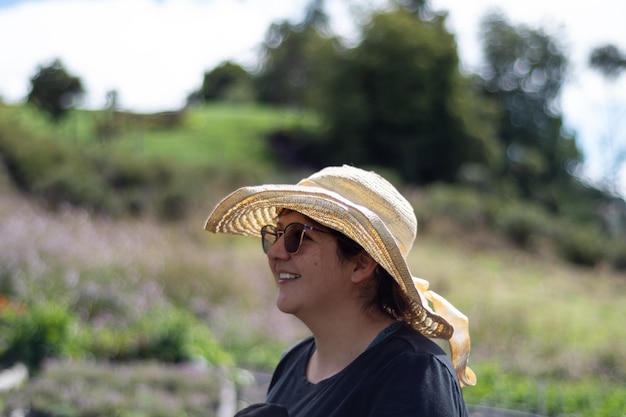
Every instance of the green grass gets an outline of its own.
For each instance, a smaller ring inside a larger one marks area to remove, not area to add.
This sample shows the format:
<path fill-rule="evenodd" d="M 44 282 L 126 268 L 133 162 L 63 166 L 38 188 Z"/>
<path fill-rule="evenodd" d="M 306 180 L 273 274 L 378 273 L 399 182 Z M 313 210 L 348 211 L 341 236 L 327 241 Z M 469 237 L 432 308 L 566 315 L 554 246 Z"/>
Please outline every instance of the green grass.
<path fill-rule="evenodd" d="M 481 376 L 481 383 L 475 387 L 464 389 L 464 397 L 467 403 L 474 405 L 486 405 L 492 407 L 524 411 L 535 414 L 549 416 L 594 417 L 620 417 L 626 415 L 626 387 L 618 382 L 604 379 L 591 377 L 581 381 L 566 381 L 555 378 L 529 378 L 525 375 L 503 371 L 502 367 L 494 363 L 484 363 L 476 368 Z"/>
<path fill-rule="evenodd" d="M 150 157 L 163 157 L 172 158 L 185 164 L 213 166 L 223 169 L 232 168 L 233 164 L 242 168 L 269 170 L 272 163 L 272 157 L 263 139 L 265 135 L 277 129 L 310 123 L 310 117 L 298 113 L 258 107 L 248 107 L 219 105 L 189 110 L 184 118 L 184 124 L 174 132 L 166 130 L 154 131 L 136 131 L 121 135 L 117 140 L 121 146 L 137 152 L 141 152 Z"/>
<path fill-rule="evenodd" d="M 509 247 L 501 241 L 499 248 L 476 248 L 466 245 L 463 240 L 470 237 L 461 235 L 452 241 L 431 234 L 418 238 L 410 260 L 413 273 L 431 280 L 431 289 L 443 294 L 470 317 L 474 361 L 497 359 L 504 369 L 534 377 L 559 377 L 576 380 L 599 375 L 610 375 L 626 381 L 626 351 L 614 348 L 616 340 L 626 340 L 626 327 L 619 324 L 621 318 L 626 317 L 626 278 L 624 274 L 598 269 L 572 267 L 556 259 L 531 255 Z"/>
<path fill-rule="evenodd" d="M 130 122 L 125 119 L 112 135 L 103 139 L 98 133 L 97 124 L 109 117 L 106 112 L 79 110 L 71 112 L 67 118 L 56 124 L 45 118 L 33 108 L 26 106 L 0 106 L 0 120 L 25 126 L 37 136 L 55 136 L 72 143 L 91 143 L 104 148 L 108 147 L 154 158 L 166 158 L 185 165 L 196 165 L 215 167 L 227 170 L 237 166 L 255 170 L 270 171 L 275 164 L 264 140 L 266 135 L 276 130 L 317 126 L 318 120 L 311 114 L 295 110 L 281 109 L 252 105 L 216 104 L 185 110 L 180 124 L 170 129 L 155 129 L 142 122 L 143 118 L 147 118 L 151 115 L 139 115 Z"/>

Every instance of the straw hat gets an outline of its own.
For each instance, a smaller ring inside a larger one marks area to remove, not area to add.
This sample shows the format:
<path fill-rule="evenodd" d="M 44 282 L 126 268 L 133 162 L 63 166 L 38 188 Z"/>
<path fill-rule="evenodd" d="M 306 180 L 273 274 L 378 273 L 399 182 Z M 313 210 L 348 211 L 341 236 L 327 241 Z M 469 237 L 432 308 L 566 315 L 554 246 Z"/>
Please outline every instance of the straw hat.
<path fill-rule="evenodd" d="M 428 289 L 428 281 L 414 277 L 410 273 L 406 258 L 413 244 L 417 230 L 417 221 L 412 207 L 393 185 L 376 173 L 345 165 L 338 167 L 328 167 L 302 180 L 297 185 L 265 185 L 240 188 L 223 199 L 215 208 L 206 222 L 205 227 L 208 231 L 259 237 L 261 226 L 275 223 L 279 209 L 289 209 L 300 213 L 327 227 L 339 231 L 359 244 L 392 276 L 411 305 L 411 312 L 403 320 L 427 337 L 446 339 L 450 343 L 452 359 L 461 385 L 475 385 L 475 375 L 467 366 L 470 347 L 467 318 L 442 297 Z"/>

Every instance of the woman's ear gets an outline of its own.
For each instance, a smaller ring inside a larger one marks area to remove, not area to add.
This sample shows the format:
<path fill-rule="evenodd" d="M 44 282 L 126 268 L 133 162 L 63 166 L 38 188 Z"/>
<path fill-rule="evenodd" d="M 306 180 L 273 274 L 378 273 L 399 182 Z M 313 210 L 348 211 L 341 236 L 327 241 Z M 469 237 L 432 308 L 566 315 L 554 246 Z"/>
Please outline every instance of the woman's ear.
<path fill-rule="evenodd" d="M 378 265 L 378 263 L 366 252 L 362 250 L 359 254 L 355 255 L 352 261 L 354 265 L 352 272 L 351 282 L 358 283 L 362 282 L 375 274 L 375 270 Z"/>

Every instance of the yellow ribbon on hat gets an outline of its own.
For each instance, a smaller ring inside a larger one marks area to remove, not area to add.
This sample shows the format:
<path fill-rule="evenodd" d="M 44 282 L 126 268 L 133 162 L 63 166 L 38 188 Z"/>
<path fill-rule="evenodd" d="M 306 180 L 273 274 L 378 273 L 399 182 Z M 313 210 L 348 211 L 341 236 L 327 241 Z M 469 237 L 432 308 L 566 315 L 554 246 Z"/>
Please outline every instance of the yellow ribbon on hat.
<path fill-rule="evenodd" d="M 412 277 L 413 283 L 418 290 L 426 299 L 432 303 L 434 312 L 444 318 L 453 326 L 454 330 L 452 337 L 448 341 L 450 346 L 452 361 L 459 380 L 462 386 L 472 386 L 476 384 L 476 374 L 467 366 L 469 358 L 470 348 L 469 325 L 468 317 L 457 309 L 443 297 L 433 291 L 428 289 L 429 285 L 428 281 L 422 278 Z M 430 308 L 426 304 L 426 308 Z"/>

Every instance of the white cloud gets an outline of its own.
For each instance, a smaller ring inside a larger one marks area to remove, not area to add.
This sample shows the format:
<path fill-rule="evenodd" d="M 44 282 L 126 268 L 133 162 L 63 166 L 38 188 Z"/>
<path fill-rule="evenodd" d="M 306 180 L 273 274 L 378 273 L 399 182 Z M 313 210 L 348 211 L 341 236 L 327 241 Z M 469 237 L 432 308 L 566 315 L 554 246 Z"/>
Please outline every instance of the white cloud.
<path fill-rule="evenodd" d="M 119 90 L 121 105 L 144 111 L 176 108 L 182 105 L 187 94 L 200 86 L 203 73 L 227 58 L 250 63 L 256 56 L 256 48 L 263 39 L 270 22 L 283 16 L 295 15 L 301 9 L 294 7 L 270 7 L 273 2 L 218 0 L 209 1 L 183 0 L 157 3 L 151 0 L 109 0 L 103 1 L 58 0 L 43 2 L 27 2 L 15 7 L 0 10 L 0 38 L 5 39 L 16 39 L 16 42 L 3 42 L 0 51 L 10 64 L 1 69 L 0 93 L 7 101 L 18 101 L 27 94 L 29 79 L 36 71 L 37 65 L 47 63 L 56 57 L 60 58 L 71 73 L 81 77 L 88 92 L 86 106 L 97 107 L 104 103 L 105 93 L 112 89 Z"/>

